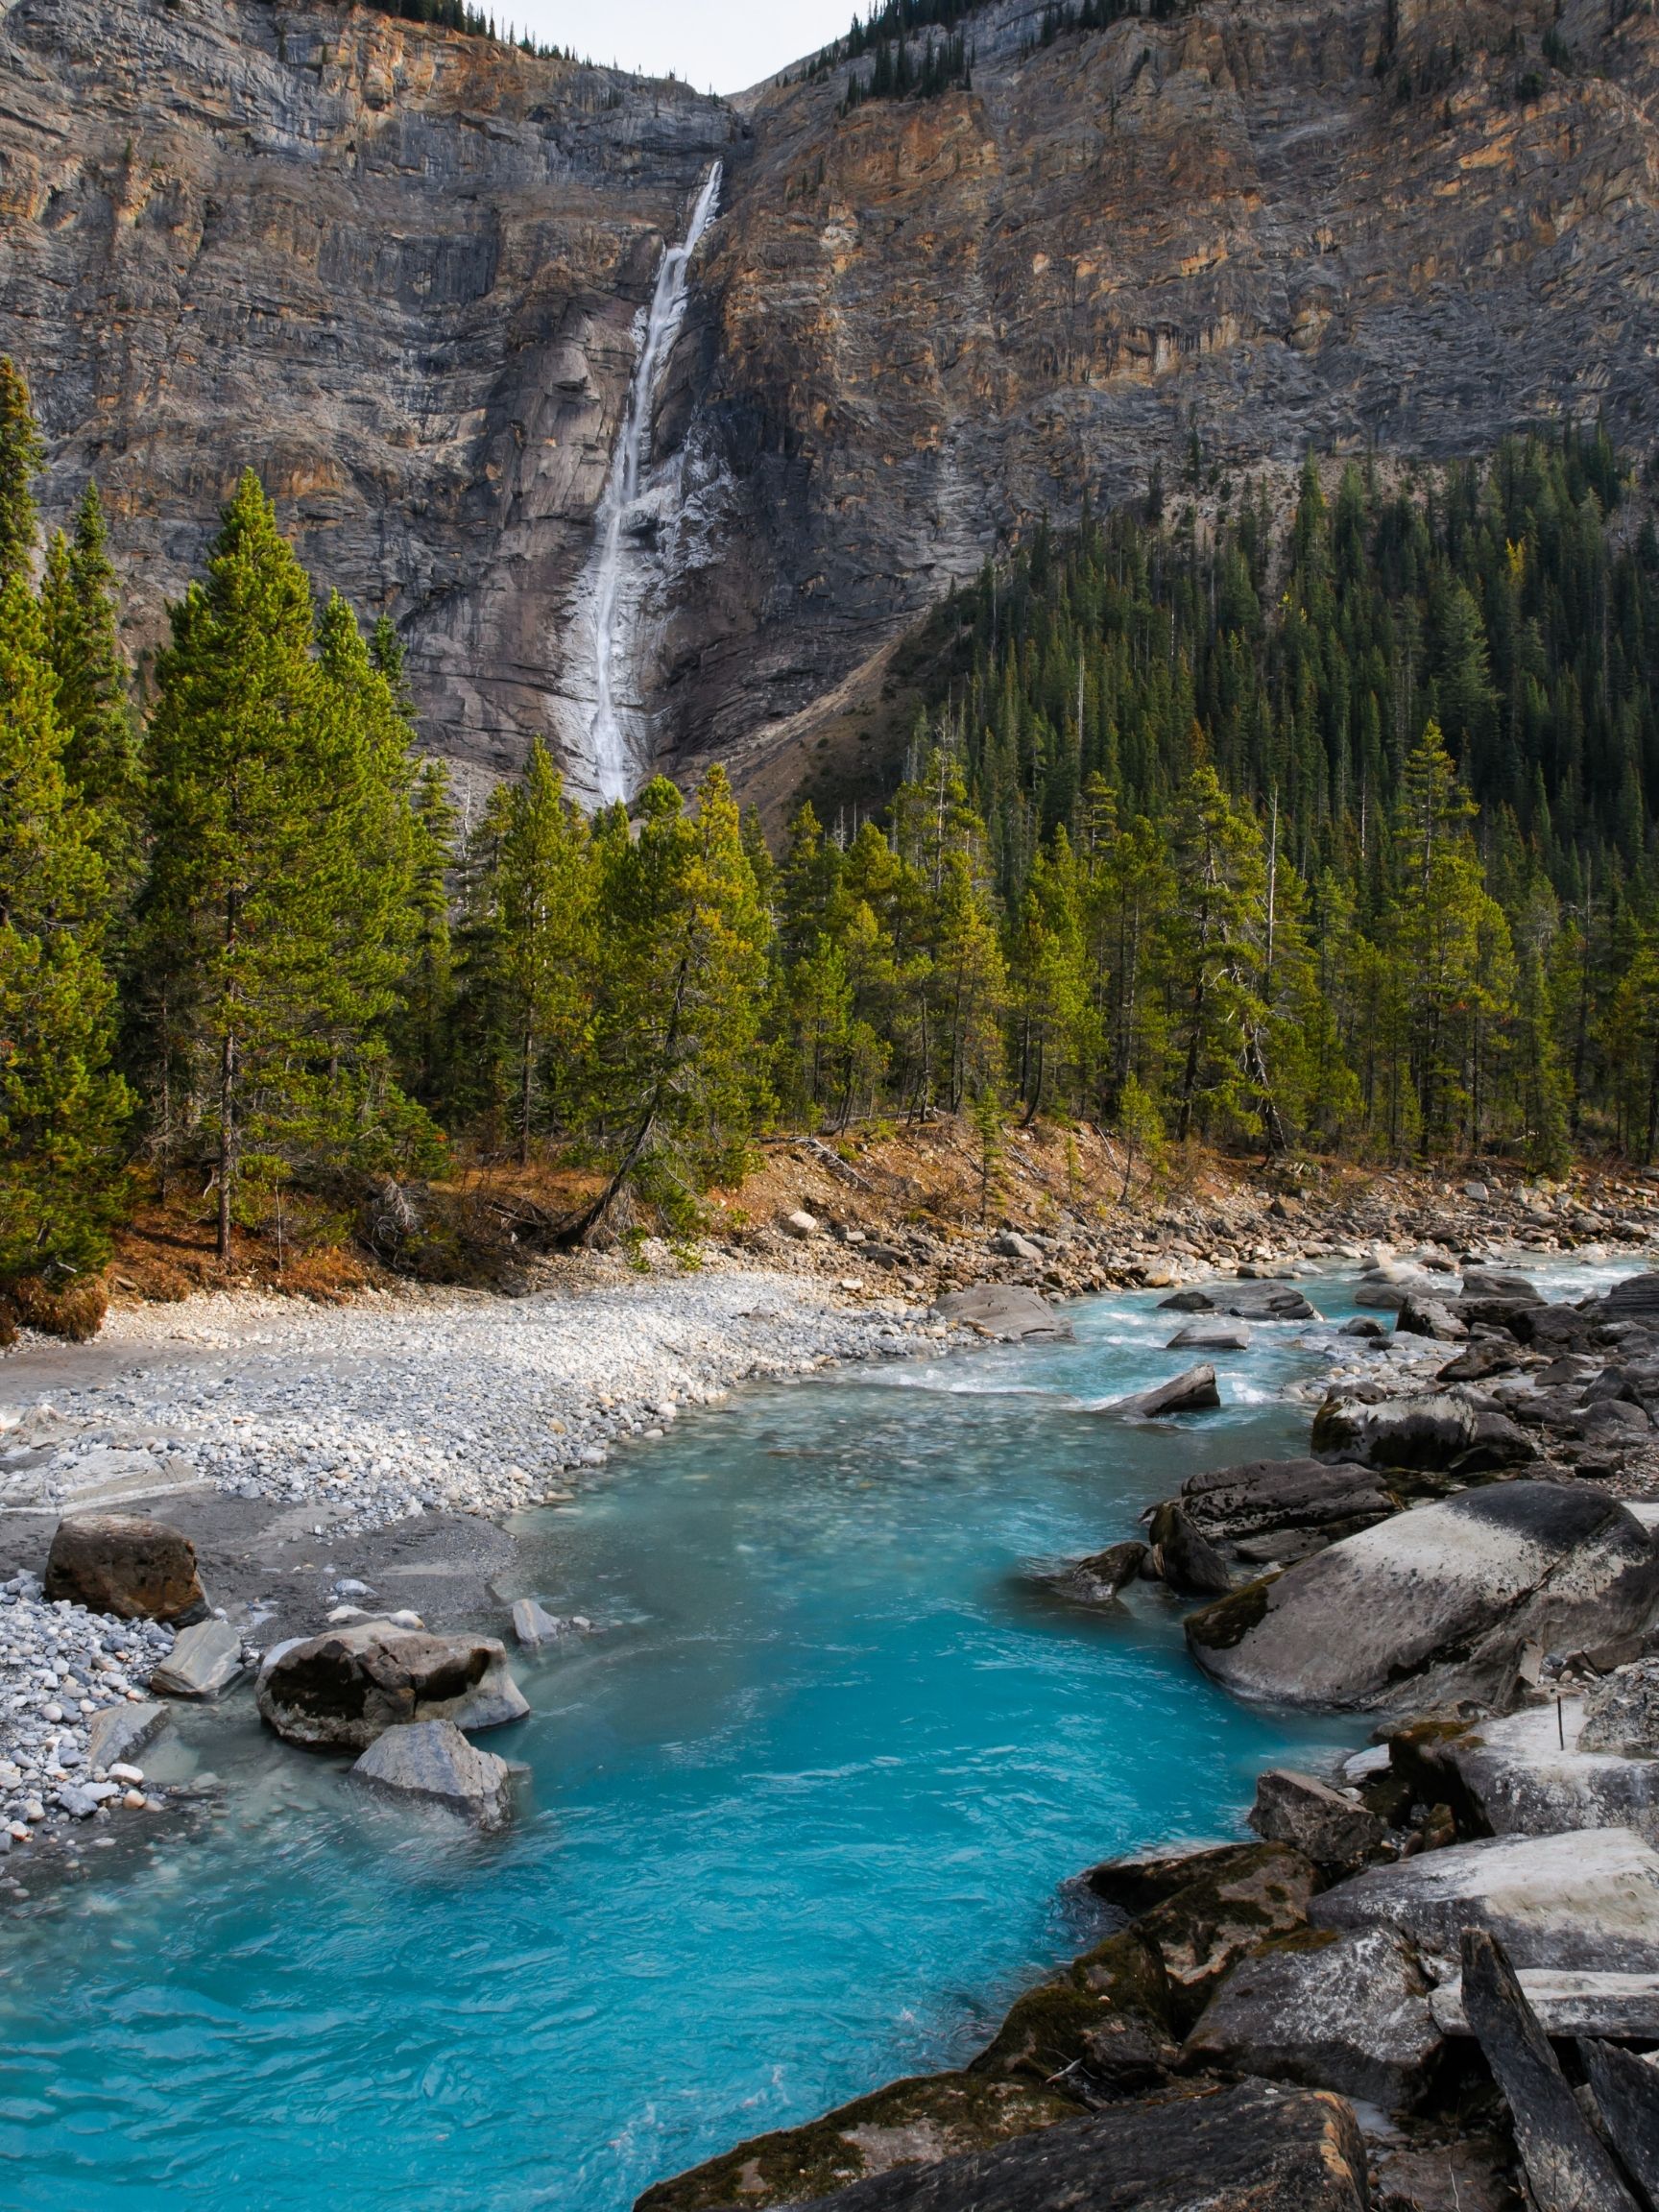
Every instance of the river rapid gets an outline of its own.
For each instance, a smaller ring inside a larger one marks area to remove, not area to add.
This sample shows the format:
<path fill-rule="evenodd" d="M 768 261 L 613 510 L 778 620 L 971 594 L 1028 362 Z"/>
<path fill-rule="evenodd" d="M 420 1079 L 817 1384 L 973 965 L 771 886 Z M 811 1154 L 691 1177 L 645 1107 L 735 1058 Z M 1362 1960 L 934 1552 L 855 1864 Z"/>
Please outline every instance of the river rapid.
<path fill-rule="evenodd" d="M 1317 1331 L 1259 1326 L 1249 1352 L 1220 1358 L 1221 1412 L 1154 1428 L 1101 1417 L 1100 1402 L 1168 1376 L 1190 1356 L 1164 1350 L 1177 1321 L 1149 1293 L 1079 1302 L 1073 1344 L 953 1354 L 751 1390 L 620 1457 L 571 1504 L 522 1518 L 541 1597 L 598 1624 L 578 1647 L 515 1662 L 535 1717 L 486 1741 L 530 1767 L 513 1832 L 485 1842 L 361 1799 L 333 1764 L 274 1743 L 242 1691 L 146 1765 L 162 1779 L 211 1767 L 227 1784 L 204 1835 L 123 1842 L 86 1876 L 11 1913 L 0 1931 L 0 2142 L 17 2212 L 177 2209 L 621 2212 L 649 2180 L 896 2078 L 965 2060 L 1019 1989 L 1088 1941 L 1096 1923 L 1068 1880 L 1097 1859 L 1162 1839 L 1238 1832 L 1257 1771 L 1282 1757 L 1316 1763 L 1363 1739 L 1363 1723 L 1245 1711 L 1207 1684 L 1186 1658 L 1177 1605 L 1145 1584 L 1106 1616 L 1064 1607 L 1044 1591 L 1042 1570 L 1137 1532 L 1137 1515 L 1198 1468 L 1305 1450 L 1309 1407 L 1286 1393 L 1324 1373 Z M 1333 1321 L 1351 1312 L 1346 1281 L 1324 1273 L 1305 1286 Z M 1554 1270 L 1551 1295 L 1583 1294 L 1613 1270 Z"/>

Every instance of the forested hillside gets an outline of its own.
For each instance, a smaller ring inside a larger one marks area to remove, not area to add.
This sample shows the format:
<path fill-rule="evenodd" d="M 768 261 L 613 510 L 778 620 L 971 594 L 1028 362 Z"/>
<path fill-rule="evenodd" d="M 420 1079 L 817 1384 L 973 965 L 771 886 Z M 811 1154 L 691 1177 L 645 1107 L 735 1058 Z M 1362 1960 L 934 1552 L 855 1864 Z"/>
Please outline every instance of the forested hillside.
<path fill-rule="evenodd" d="M 1327 495 L 1311 463 L 1282 528 L 1260 486 L 1219 502 L 1220 523 L 1120 513 L 1035 540 L 938 615 L 946 671 L 884 818 L 823 826 L 805 806 L 775 856 L 714 768 L 688 803 L 666 779 L 589 819 L 541 747 L 462 837 L 442 765 L 421 757 L 396 633 L 315 593 L 259 481 L 245 475 L 137 707 L 119 650 L 116 592 L 96 489 L 86 486 L 73 532 L 42 545 L 31 492 L 40 450 L 21 377 L 0 368 L 0 1285 L 60 1290 L 97 1272 L 134 1196 L 158 1191 L 215 1223 L 220 1256 L 324 1217 L 348 1230 L 365 1195 L 488 1161 L 575 1165 L 590 1195 L 562 1226 L 574 1239 L 617 1207 L 682 1228 L 769 1123 L 836 1130 L 852 1119 L 972 1113 L 988 1158 L 1008 1115 L 1077 1117 L 1116 1128 L 1144 1165 L 1190 1139 L 1242 1150 L 1448 1158 L 1499 1148 L 1549 1172 L 1579 1146 L 1651 1155 L 1659 1130 L 1659 757 L 1654 655 L 1659 543 L 1626 468 L 1602 436 L 1508 444 L 1490 461 L 1387 486 L 1351 468 Z"/>

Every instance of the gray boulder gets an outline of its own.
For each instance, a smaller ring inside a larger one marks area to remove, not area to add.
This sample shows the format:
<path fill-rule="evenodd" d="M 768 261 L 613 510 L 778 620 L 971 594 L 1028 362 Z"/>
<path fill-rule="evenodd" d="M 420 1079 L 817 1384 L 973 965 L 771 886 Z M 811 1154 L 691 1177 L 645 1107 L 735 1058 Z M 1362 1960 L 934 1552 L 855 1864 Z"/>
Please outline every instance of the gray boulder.
<path fill-rule="evenodd" d="M 1369 1928 L 1299 1947 L 1296 1941 L 1239 1962 L 1224 1981 L 1186 2042 L 1187 2063 L 1334 2090 L 1394 2111 L 1419 2101 L 1444 2046 L 1444 2034 L 1431 2008 L 1431 1985 L 1413 1948 L 1390 1929 Z"/>
<path fill-rule="evenodd" d="M 1536 1305 L 1544 1303 L 1540 1292 L 1528 1279 L 1515 1272 L 1474 1266 L 1464 1268 L 1462 1279 L 1462 1290 L 1464 1298 L 1511 1300 Z"/>
<path fill-rule="evenodd" d="M 985 1336 L 1000 1341 L 1067 1340 L 1072 1336 L 1071 1325 L 1056 1312 L 1039 1292 L 1024 1286 L 987 1284 L 943 1294 L 932 1309 L 944 1320 L 971 1328 Z"/>
<path fill-rule="evenodd" d="M 180 1625 L 201 1620 L 208 1611 L 192 1542 L 179 1529 L 151 1518 L 111 1513 L 87 1513 L 62 1518 L 54 1534 L 43 1577 L 46 1601 L 65 1600 L 123 1620 L 146 1618 Z"/>
<path fill-rule="evenodd" d="M 1607 1290 L 1600 1301 L 1601 1312 L 1609 1320 L 1651 1320 L 1659 1323 L 1659 1272 L 1647 1271 L 1626 1277 L 1616 1283 Z"/>
<path fill-rule="evenodd" d="M 527 1648 L 535 1648 L 557 1641 L 561 1632 L 559 1621 L 547 1612 L 538 1599 L 532 1598 L 516 1600 L 511 1609 L 514 1633 L 518 1644 Z"/>
<path fill-rule="evenodd" d="M 1138 1419 L 1160 1419 L 1181 1412 L 1213 1409 L 1221 1406 L 1214 1366 L 1207 1362 L 1192 1367 L 1159 1386 L 1114 1401 L 1102 1409 L 1118 1417 Z"/>
<path fill-rule="evenodd" d="M 1601 1829 L 1540 1838 L 1494 1838 L 1445 1847 L 1360 1874 L 1312 1898 L 1308 1912 L 1313 1926 L 1338 1930 L 1391 1927 L 1422 1951 L 1455 1960 L 1463 1929 L 1478 1926 L 1501 1939 L 1518 1967 L 1638 1974 L 1659 1973 L 1659 1855 L 1631 1829 Z"/>
<path fill-rule="evenodd" d="M 1534 1449 L 1523 1430 L 1501 1415 L 1477 1409 L 1461 1397 L 1448 1392 L 1368 1403 L 1358 1399 L 1328 1398 L 1316 1411 L 1310 1438 L 1315 1454 L 1355 1461 L 1371 1468 L 1430 1474 L 1489 1472 L 1531 1460 Z"/>
<path fill-rule="evenodd" d="M 1634 1758 L 1585 1744 L 1581 1702 L 1574 1698 L 1541 1708 L 1533 1706 L 1504 1719 L 1483 1721 L 1432 1746 L 1432 1765 L 1453 1773 L 1465 1801 L 1494 1835 L 1550 1835 L 1575 1829 L 1630 1827 L 1659 1846 L 1659 1763 L 1650 1756 Z"/>
<path fill-rule="evenodd" d="M 1627 1974 L 1543 1968 L 1518 1969 L 1517 1980 L 1541 2025 L 1551 2038 L 1586 2036 L 1659 2042 L 1659 1973 Z M 1436 2024 L 1447 2036 L 1462 2037 L 1472 2033 L 1463 2007 L 1460 1977 L 1440 1984 L 1430 1996 Z"/>
<path fill-rule="evenodd" d="M 1249 1824 L 1263 1839 L 1290 1844 L 1321 1867 L 1353 1867 L 1381 1847 L 1385 1834 L 1383 1823 L 1375 1814 L 1314 1778 L 1286 1769 L 1273 1769 L 1259 1776 Z"/>
<path fill-rule="evenodd" d="M 1179 1503 L 1167 1503 L 1158 1508 L 1150 1525 L 1152 1571 L 1175 1591 L 1193 1596 L 1218 1595 L 1232 1589 L 1234 1577 L 1226 1558 L 1194 1527 Z"/>
<path fill-rule="evenodd" d="M 1239 1282 L 1220 1286 L 1213 1293 L 1214 1309 L 1220 1313 L 1250 1321 L 1272 1322 L 1301 1322 L 1319 1319 L 1318 1311 L 1294 1285 L 1279 1281 Z"/>
<path fill-rule="evenodd" d="M 1367 1315 L 1357 1315 L 1343 1325 L 1340 1334 L 1345 1336 L 1375 1342 L 1385 1340 L 1388 1333 L 1382 1323 Z"/>
<path fill-rule="evenodd" d="M 1050 1578 L 1051 1585 L 1063 1596 L 1077 1602 L 1094 1605 L 1114 1602 L 1122 1589 L 1141 1575 L 1150 1556 L 1148 1545 L 1131 1539 L 1073 1563 Z"/>
<path fill-rule="evenodd" d="M 395 1725 L 382 1732 L 349 1769 L 351 1778 L 382 1793 L 435 1803 L 487 1829 L 502 1826 L 510 1815 L 510 1769 L 506 1762 L 470 1744 L 452 1720 L 440 1719 Z"/>
<path fill-rule="evenodd" d="M 1583 1703 L 1583 1724 L 1576 1743 L 1580 1752 L 1604 1752 L 1649 1760 L 1659 1759 L 1659 1658 L 1648 1657 L 1624 1666 L 1588 1691 Z"/>
<path fill-rule="evenodd" d="M 1184 1482 L 1179 1502 L 1194 1527 L 1215 1545 L 1237 1548 L 1242 1556 L 1284 1561 L 1319 1543 L 1352 1533 L 1396 1512 L 1400 1503 L 1375 1472 L 1343 1461 L 1335 1464 L 1310 1458 L 1252 1462 L 1201 1472 Z"/>
<path fill-rule="evenodd" d="M 1214 2096 L 1126 2104 L 1090 2118 L 1042 2128 L 987 2151 L 936 2163 L 902 2163 L 809 2202 L 814 2212 L 1367 2212 L 1369 2197 L 1365 2146 L 1352 2110 L 1338 2099 L 1252 2080 Z M 692 2200 L 675 2195 L 673 2182 L 645 2193 L 635 2212 L 683 2212 Z"/>
<path fill-rule="evenodd" d="M 1442 1342 L 1459 1342 L 1466 1339 L 1469 1333 L 1467 1324 L 1456 1316 L 1446 1304 L 1425 1295 L 1413 1295 L 1407 1298 L 1400 1308 L 1396 1324 L 1398 1333 Z"/>
<path fill-rule="evenodd" d="M 259 1711 L 275 1731 L 292 1743 L 364 1749 L 389 1727 L 425 1720 L 447 1719 L 464 1729 L 484 1729 L 522 1719 L 530 1709 L 508 1668 L 504 1647 L 494 1639 L 466 1634 L 443 1635 L 402 1629 L 383 1621 L 369 1621 L 288 1645 L 265 1660 L 255 1688 Z"/>
<path fill-rule="evenodd" d="M 1298 1705 L 1386 1710 L 1470 1697 L 1492 1703 L 1508 1692 L 1524 1645 L 1565 1650 L 1598 1646 L 1647 1627 L 1659 1609 L 1659 1552 L 1636 1518 L 1605 1493 L 1586 1487 L 1516 1480 L 1415 1508 L 1334 1544 L 1274 1577 L 1259 1580 L 1188 1618 L 1189 1647 L 1207 1671 L 1238 1695 Z"/>
<path fill-rule="evenodd" d="M 991 1248 L 998 1255 L 1027 1262 L 1041 1262 L 1045 1257 L 1044 1249 L 1030 1238 L 1013 1230 L 1003 1230 L 993 1238 Z"/>
<path fill-rule="evenodd" d="M 1131 1918 L 1137 1918 L 1197 1881 L 1214 1882 L 1238 1867 L 1254 1863 L 1255 1847 L 1247 1843 L 1199 1839 L 1157 1847 L 1106 1861 L 1088 1870 L 1081 1879 L 1093 1894 Z"/>
<path fill-rule="evenodd" d="M 1192 1348 L 1219 1351 L 1242 1351 L 1248 1349 L 1252 1341 L 1251 1328 L 1247 1322 L 1217 1317 L 1196 1319 L 1184 1326 L 1168 1340 L 1168 1349 Z"/>
<path fill-rule="evenodd" d="M 88 1765 L 107 1767 L 121 1762 L 131 1762 L 170 1724 L 171 1718 L 164 1705 L 149 1700 L 108 1707 L 94 1714 L 88 1723 Z"/>
<path fill-rule="evenodd" d="M 226 1622 L 211 1619 L 184 1629 L 177 1636 L 171 1654 L 152 1671 L 151 1689 L 169 1696 L 191 1699 L 214 1699 L 242 1672 L 241 1635 Z"/>

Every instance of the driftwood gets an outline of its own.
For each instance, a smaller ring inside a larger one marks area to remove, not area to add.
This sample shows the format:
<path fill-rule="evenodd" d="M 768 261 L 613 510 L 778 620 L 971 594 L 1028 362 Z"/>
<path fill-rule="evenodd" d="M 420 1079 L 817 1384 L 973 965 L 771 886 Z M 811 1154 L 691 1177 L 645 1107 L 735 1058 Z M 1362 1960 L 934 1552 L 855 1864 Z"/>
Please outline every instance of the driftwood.
<path fill-rule="evenodd" d="M 1630 2052 L 1609 2042 L 1586 2039 L 1577 2043 L 1609 2139 L 1642 2196 L 1647 2212 L 1659 2212 L 1659 2072 Z"/>
<path fill-rule="evenodd" d="M 1639 2212 L 1639 2208 L 1579 2106 L 1550 2044 L 1523 1992 L 1502 1944 L 1484 1930 L 1465 1929 L 1461 1938 L 1463 2005 L 1472 2030 L 1511 2109 L 1516 2143 L 1538 2212 Z"/>

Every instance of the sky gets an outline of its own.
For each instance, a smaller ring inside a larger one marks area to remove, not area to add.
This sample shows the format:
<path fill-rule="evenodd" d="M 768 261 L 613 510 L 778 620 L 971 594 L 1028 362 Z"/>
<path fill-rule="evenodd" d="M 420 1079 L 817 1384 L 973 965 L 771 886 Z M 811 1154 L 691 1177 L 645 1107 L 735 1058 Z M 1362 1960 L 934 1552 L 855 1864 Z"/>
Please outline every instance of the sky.
<path fill-rule="evenodd" d="M 728 94 L 740 91 L 845 32 L 854 11 L 853 0 L 607 0 L 599 7 L 590 0 L 472 0 L 494 14 L 498 27 L 511 20 L 516 33 L 529 32 L 540 42 L 576 50 L 577 56 L 651 74 L 673 73 L 700 89 Z"/>

